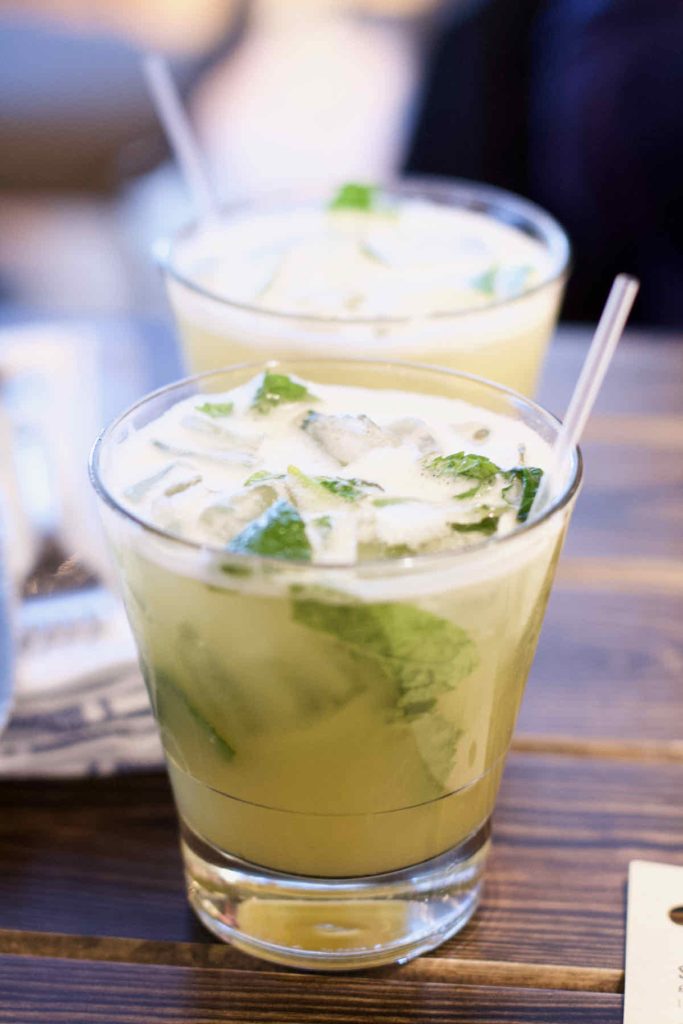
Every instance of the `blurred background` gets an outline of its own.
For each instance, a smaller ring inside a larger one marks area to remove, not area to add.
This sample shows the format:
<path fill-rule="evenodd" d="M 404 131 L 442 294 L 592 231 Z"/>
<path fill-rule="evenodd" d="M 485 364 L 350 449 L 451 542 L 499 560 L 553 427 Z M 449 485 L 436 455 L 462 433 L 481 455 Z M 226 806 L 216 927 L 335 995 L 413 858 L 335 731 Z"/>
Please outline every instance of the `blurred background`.
<path fill-rule="evenodd" d="M 174 169 L 141 76 L 139 54 L 152 47 L 168 55 L 224 198 L 320 180 L 376 180 L 406 173 L 467 177 L 509 188 L 542 203 L 566 226 L 574 244 L 575 266 L 564 315 L 571 320 L 594 320 L 615 271 L 628 270 L 643 279 L 635 320 L 650 326 L 683 328 L 683 4 L 678 0 L 20 0 L 0 2 L 0 308 L 62 314 L 164 315 L 164 298 L 148 253 L 152 240 L 192 216 L 188 199 Z"/>
<path fill-rule="evenodd" d="M 405 174 L 469 178 L 514 190 L 547 207 L 568 230 L 574 246 L 574 266 L 564 310 L 565 320 L 595 322 L 615 273 L 628 270 L 643 282 L 634 318 L 650 351 L 660 332 L 668 344 L 683 324 L 683 2 L 676 0 L 0 0 L 0 550 L 0 670 L 0 729 L 10 702 L 9 625 L 2 613 L 3 586 L 11 582 L 16 659 L 13 721 L 0 742 L 0 774 L 92 774 L 159 765 L 160 750 L 123 611 L 108 587 L 111 577 L 86 476 L 87 451 L 98 429 L 141 394 L 181 374 L 161 282 L 151 255 L 152 243 L 192 217 L 192 206 L 172 160 L 144 83 L 140 56 L 154 49 L 167 56 L 221 196 L 226 200 L 275 189 L 391 179 Z M 568 393 L 590 332 L 565 330 L 565 346 L 556 346 L 553 373 Z M 637 385 L 648 392 L 647 357 Z"/>

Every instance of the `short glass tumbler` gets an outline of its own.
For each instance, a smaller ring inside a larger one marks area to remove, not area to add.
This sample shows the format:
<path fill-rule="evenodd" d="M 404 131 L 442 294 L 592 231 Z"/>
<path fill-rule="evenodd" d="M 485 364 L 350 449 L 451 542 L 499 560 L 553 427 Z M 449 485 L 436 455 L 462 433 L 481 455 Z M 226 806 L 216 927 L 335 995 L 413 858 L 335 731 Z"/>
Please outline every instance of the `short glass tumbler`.
<path fill-rule="evenodd" d="M 177 538 L 139 520 L 113 497 L 108 482 L 123 440 L 182 398 L 234 388 L 266 368 L 252 363 L 188 379 L 146 397 L 102 433 L 93 450 L 91 469 L 163 743 L 179 815 L 189 900 L 209 930 L 247 952 L 283 964 L 321 970 L 343 970 L 406 960 L 440 944 L 470 920 L 480 896 L 494 802 L 582 468 L 576 451 L 559 494 L 540 518 L 507 535 L 462 551 L 340 566 L 300 564 L 226 553 Z M 463 374 L 409 364 L 318 360 L 266 364 L 310 381 L 395 389 L 456 398 L 523 422 L 552 444 L 559 422 L 534 403 L 502 387 Z"/>
<path fill-rule="evenodd" d="M 271 358 L 361 358 L 414 360 L 484 376 L 532 396 L 549 341 L 555 328 L 569 270 L 570 245 L 561 226 L 542 208 L 509 192 L 481 184 L 462 181 L 407 181 L 380 189 L 388 201 L 427 200 L 439 210 L 480 215 L 493 223 L 513 227 L 539 247 L 539 279 L 517 296 L 467 308 L 423 314 L 363 316 L 352 311 L 336 316 L 271 311 L 258 305 L 232 301 L 206 281 L 214 281 L 224 247 L 243 224 L 253 218 L 272 224 L 272 234 L 283 233 L 282 225 L 305 224 L 312 215 L 323 210 L 330 196 L 272 197 L 226 207 L 215 219 L 180 230 L 164 249 L 160 261 L 189 369 L 194 372 L 213 370 L 233 363 Z"/>

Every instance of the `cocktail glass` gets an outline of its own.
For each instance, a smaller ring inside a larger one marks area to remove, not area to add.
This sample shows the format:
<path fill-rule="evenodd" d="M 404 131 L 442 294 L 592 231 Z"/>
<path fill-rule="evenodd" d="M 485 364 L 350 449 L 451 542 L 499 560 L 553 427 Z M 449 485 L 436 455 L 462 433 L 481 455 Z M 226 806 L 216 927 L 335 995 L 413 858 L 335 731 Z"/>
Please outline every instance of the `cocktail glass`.
<path fill-rule="evenodd" d="M 242 362 L 273 358 L 362 358 L 414 360 L 481 375 L 529 395 L 533 394 L 550 337 L 556 324 L 568 274 L 570 249 L 565 232 L 552 217 L 535 204 L 500 189 L 468 182 L 440 183 L 403 183 L 381 189 L 383 196 L 390 200 L 423 199 L 449 210 L 458 209 L 480 213 L 500 223 L 517 228 L 524 235 L 537 242 L 542 251 L 540 279 L 516 297 L 494 301 L 486 305 L 429 315 L 363 317 L 350 314 L 338 317 L 269 312 L 257 305 L 232 301 L 205 284 L 207 274 L 229 233 L 251 216 L 289 213 L 294 218 L 324 207 L 326 200 L 319 197 L 270 199 L 225 208 L 215 220 L 180 231 L 170 243 L 161 247 L 160 259 L 188 365 L 196 373 Z"/>
<path fill-rule="evenodd" d="M 508 534 L 459 551 L 333 567 L 237 555 L 184 540 L 137 518 L 114 494 L 109 480 L 126 438 L 183 398 L 235 388 L 265 368 L 251 363 L 186 379 L 144 398 L 102 433 L 93 450 L 91 472 L 111 546 L 119 565 L 125 601 L 164 746 L 179 815 L 189 900 L 202 921 L 216 935 L 251 953 L 284 964 L 315 969 L 349 969 L 405 960 L 432 948 L 463 927 L 477 907 L 488 849 L 491 817 L 505 759 L 581 473 L 578 449 L 556 496 L 542 514 Z M 396 389 L 463 400 L 476 407 L 479 422 L 491 411 L 525 424 L 552 445 L 560 423 L 532 401 L 490 382 L 456 372 L 400 363 L 310 360 L 266 365 L 315 383 Z"/>

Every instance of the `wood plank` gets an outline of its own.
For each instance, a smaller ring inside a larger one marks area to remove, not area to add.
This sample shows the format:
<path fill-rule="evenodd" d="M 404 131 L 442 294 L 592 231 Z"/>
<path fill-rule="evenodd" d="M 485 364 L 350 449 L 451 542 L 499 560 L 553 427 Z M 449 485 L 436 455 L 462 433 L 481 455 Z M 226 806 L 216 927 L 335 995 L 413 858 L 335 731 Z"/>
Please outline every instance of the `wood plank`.
<path fill-rule="evenodd" d="M 210 942 L 199 943 L 86 936 L 0 929 L 0 955 L 14 955 L 96 961 L 188 967 L 206 967 L 254 970 L 279 973 L 282 969 L 268 962 L 248 958 L 229 945 Z M 366 972 L 374 977 L 398 977 L 402 980 L 414 980 L 449 983 L 538 988 L 549 988 L 558 990 L 623 993 L 623 971 L 612 969 L 570 967 L 559 965 L 511 963 L 440 957 L 422 957 L 403 965 L 391 966 Z"/>
<path fill-rule="evenodd" d="M 601 393 L 583 444 L 585 465 L 584 482 L 568 537 L 564 557 L 683 558 L 683 460 L 677 457 L 683 446 L 683 338 L 658 340 L 656 336 L 632 334 L 620 346 Z M 560 414 L 564 411 L 589 341 L 589 332 L 562 329 L 552 347 L 540 392 L 539 401 Z"/>
<path fill-rule="evenodd" d="M 546 754 L 621 760 L 633 762 L 644 761 L 683 763 L 683 741 L 645 741 L 636 739 L 632 741 L 577 738 L 560 734 L 533 734 L 521 732 L 515 735 L 512 742 L 511 750 L 524 753 Z"/>
<path fill-rule="evenodd" d="M 518 723 L 518 733 L 574 739 L 577 745 L 586 740 L 630 741 L 631 756 L 637 743 L 663 741 L 678 743 L 683 738 L 683 572 L 678 593 L 634 593 L 611 589 L 584 590 L 582 574 L 571 587 L 567 581 L 558 585 L 552 594 Z M 676 749 L 675 745 L 661 755 L 670 757 Z"/>
<path fill-rule="evenodd" d="M 611 445 L 629 445 L 660 449 L 673 452 L 680 451 L 683 447 L 683 415 L 676 416 L 644 415 L 614 415 L 592 416 L 588 423 L 585 436 L 589 442 L 600 442 Z"/>
<path fill-rule="evenodd" d="M 510 757 L 494 828 L 494 850 L 482 909 L 468 928 L 434 955 L 445 958 L 621 970 L 623 953 L 624 888 L 628 861 L 636 857 L 683 864 L 683 823 L 680 808 L 683 765 L 513 753 Z M 172 806 L 166 781 L 156 775 L 69 783 L 45 782 L 7 783 L 0 786 L 0 929 L 199 943 L 212 941 L 190 913 L 184 897 Z M 254 963 L 242 956 L 242 966 Z"/>
<path fill-rule="evenodd" d="M 588 591 L 631 593 L 636 595 L 661 594 L 681 595 L 683 591 L 683 559 L 673 560 L 637 558 L 576 558 L 564 557 L 559 564 L 554 589 L 568 589 L 582 594 Z"/>
<path fill-rule="evenodd" d="M 653 764 L 570 757 L 514 753 L 510 756 L 494 824 L 494 846 L 490 872 L 481 912 L 460 935 L 442 946 L 436 955 L 621 969 L 623 965 L 625 891 L 628 863 L 637 858 L 683 865 L 683 816 L 680 801 L 683 773 L 682 764 Z"/>
<path fill-rule="evenodd" d="M 676 332 L 638 331 L 629 329 L 620 344 L 596 404 L 596 415 L 680 415 L 683 408 L 683 334 Z M 538 394 L 538 402 L 559 415 L 563 414 L 575 383 L 594 328 L 563 325 L 551 345 Z"/>
<path fill-rule="evenodd" d="M 584 483 L 577 500 L 565 547 L 564 557 L 587 557 L 683 559 L 683 458 L 680 452 L 671 451 L 664 436 L 662 445 L 589 441 L 583 447 L 585 466 Z"/>
<path fill-rule="evenodd" d="M 175 940 L 208 941 L 208 935 L 188 908 L 184 895 L 175 814 L 167 778 L 163 773 L 70 781 L 10 781 L 0 784 L 0 927 L 9 928 Z"/>
<path fill-rule="evenodd" d="M 457 985 L 395 980 L 377 977 L 320 976 L 289 973 L 255 973 L 224 970 L 0 957 L 0 1020 L 17 1024 L 32 1024 L 48 1020 L 53 1024 L 88 1024 L 97 1020 L 112 1024 L 162 1024 L 181 1021 L 185 1024 L 209 1024 L 213 1022 L 270 1022 L 300 1024 L 355 1024 L 371 1019 L 379 1024 L 436 1024 L 573 1024 L 580 1020 L 590 1020 L 592 1024 L 617 1024 L 621 1019 L 621 996 L 610 994 Z"/>

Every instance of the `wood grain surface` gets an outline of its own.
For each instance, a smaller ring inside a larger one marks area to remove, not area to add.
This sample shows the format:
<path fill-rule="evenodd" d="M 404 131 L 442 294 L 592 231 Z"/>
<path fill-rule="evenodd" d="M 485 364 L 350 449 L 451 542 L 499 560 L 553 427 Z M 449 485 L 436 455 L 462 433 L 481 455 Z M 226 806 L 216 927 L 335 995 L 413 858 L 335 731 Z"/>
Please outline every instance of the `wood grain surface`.
<path fill-rule="evenodd" d="M 433 954 L 438 957 L 621 970 L 623 959 L 624 886 L 629 859 L 637 857 L 683 864 L 683 822 L 680 810 L 683 764 L 513 753 L 509 759 L 494 825 L 494 847 L 481 911 L 464 931 Z M 0 788 L 0 929 L 202 943 L 213 941 L 189 912 L 184 895 L 173 808 L 164 777 L 143 776 L 93 782 L 16 784 Z M 247 970 L 255 961 L 238 956 Z M 40 899 L 27 899 L 26 892 L 40 892 Z"/>
<path fill-rule="evenodd" d="M 584 484 L 577 500 L 564 551 L 564 558 L 593 556 L 619 558 L 627 557 L 683 559 L 683 517 L 681 513 L 681 497 L 683 493 L 683 443 L 678 450 L 650 445 L 612 444 L 588 441 L 583 447 L 585 466 Z"/>
<path fill-rule="evenodd" d="M 538 648 L 521 711 L 517 734 L 572 737 L 579 743 L 586 740 L 683 741 L 683 585 L 679 593 L 642 593 L 603 588 L 585 589 L 579 580 L 561 576 L 550 600 Z"/>
<path fill-rule="evenodd" d="M 683 413 L 683 333 L 629 330 L 619 345 L 595 406 L 596 416 L 636 416 L 673 415 L 679 418 Z M 580 326 L 563 326 L 551 344 L 539 387 L 538 402 L 561 417 L 566 408 L 592 335 L 592 328 Z"/>
<path fill-rule="evenodd" d="M 87 781 L 0 782 L 0 1021 L 15 1024 L 208 1024 L 213 1021 L 288 1022 L 457 1022 L 461 1024 L 617 1024 L 622 1014 L 625 890 L 628 862 L 634 858 L 683 864 L 683 422 L 683 339 L 640 334 L 621 344 L 583 445 L 587 468 L 513 745 L 494 822 L 494 845 L 481 910 L 464 931 L 432 954 L 405 965 L 352 976 L 307 976 L 271 966 L 214 941 L 192 916 L 185 899 L 173 806 L 165 777 L 156 774 Z M 141 367 L 148 389 L 177 374 L 177 361 L 163 327 L 133 331 L 119 327 L 118 344 L 108 350 L 110 415 L 131 399 L 130 365 Z M 587 331 L 565 331 L 552 348 L 541 391 L 541 403 L 563 412 L 588 342 Z"/>
<path fill-rule="evenodd" d="M 248 972 L 210 968 L 188 968 L 76 962 L 45 959 L 0 957 L 0 1020 L 12 1024 L 33 1024 L 48 1021 L 52 1024 L 171 1024 L 211 1024 L 215 1022 L 239 1022 L 281 1024 L 351 1024 L 368 1019 L 381 1024 L 556 1024 L 617 1024 L 621 1019 L 621 996 L 609 994 L 556 991 L 551 989 L 505 988 L 396 980 L 376 977 L 315 976 L 286 972 Z"/>

